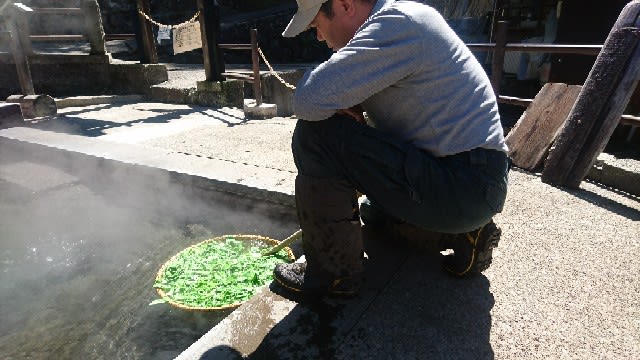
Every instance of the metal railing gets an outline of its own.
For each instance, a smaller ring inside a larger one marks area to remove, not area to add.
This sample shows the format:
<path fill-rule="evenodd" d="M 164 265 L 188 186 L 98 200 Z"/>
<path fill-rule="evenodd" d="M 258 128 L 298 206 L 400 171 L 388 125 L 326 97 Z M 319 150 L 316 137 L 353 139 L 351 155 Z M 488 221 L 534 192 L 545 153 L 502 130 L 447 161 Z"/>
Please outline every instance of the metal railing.
<path fill-rule="evenodd" d="M 505 53 L 509 51 L 532 52 L 590 55 L 597 56 L 600 52 L 603 46 L 601 45 L 575 45 L 520 43 L 506 43 L 507 35 L 507 22 L 499 21 L 496 27 L 496 38 L 495 43 L 470 43 L 466 45 L 472 50 L 492 51 L 492 63 L 491 82 L 495 93 L 500 103 L 508 104 L 527 107 L 534 99 L 525 99 L 509 96 L 499 95 L 502 77 Z M 629 115 L 623 115 L 620 120 L 620 124 L 640 127 L 640 117 Z"/>
<path fill-rule="evenodd" d="M 34 94 L 33 85 L 26 56 L 33 54 L 32 42 L 77 41 L 90 41 L 92 54 L 106 54 L 105 40 L 125 40 L 137 38 L 135 34 L 104 34 L 99 9 L 95 0 L 81 0 L 81 8 L 32 8 L 20 3 L 13 4 L 9 10 L 9 31 L 0 32 L 0 39 L 10 39 L 11 49 L 17 68 L 21 88 L 24 94 Z M 198 6 L 201 13 L 199 19 L 203 35 L 203 51 L 205 70 L 208 81 L 221 81 L 227 77 L 252 82 L 257 105 L 262 103 L 257 36 L 257 29 L 250 30 L 251 42 L 247 44 L 220 44 L 215 41 L 216 36 L 212 29 L 218 28 L 219 20 L 208 1 L 198 0 Z M 500 21 L 496 24 L 495 43 L 470 43 L 466 45 L 472 50 L 492 51 L 492 62 L 491 83 L 500 103 L 527 107 L 533 100 L 514 97 L 499 94 L 502 77 L 505 53 L 509 51 L 596 55 L 601 51 L 603 45 L 579 45 L 506 43 L 507 35 L 507 22 Z M 63 14 L 85 16 L 86 34 L 72 35 L 31 35 L 27 19 L 35 14 Z M 225 72 L 219 49 L 236 50 L 252 50 L 252 75 L 235 72 Z M 157 55 L 150 25 L 141 17 L 143 49 L 149 55 L 145 57 L 147 63 L 157 63 Z M 621 124 L 640 127 L 640 117 L 624 115 L 620 119 Z M 149 9 L 148 0 L 137 0 L 139 9 Z M 215 16 L 204 16 L 213 12 Z"/>

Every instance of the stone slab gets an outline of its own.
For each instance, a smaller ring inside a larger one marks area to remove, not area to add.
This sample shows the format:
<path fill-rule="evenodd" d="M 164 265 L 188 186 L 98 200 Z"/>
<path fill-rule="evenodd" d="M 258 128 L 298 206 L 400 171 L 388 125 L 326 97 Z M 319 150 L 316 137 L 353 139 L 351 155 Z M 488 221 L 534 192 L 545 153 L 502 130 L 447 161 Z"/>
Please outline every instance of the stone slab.
<path fill-rule="evenodd" d="M 19 104 L 11 103 L 0 103 L 0 128 L 15 126 L 22 124 L 24 124 L 24 119 L 22 113 L 21 108 Z"/>

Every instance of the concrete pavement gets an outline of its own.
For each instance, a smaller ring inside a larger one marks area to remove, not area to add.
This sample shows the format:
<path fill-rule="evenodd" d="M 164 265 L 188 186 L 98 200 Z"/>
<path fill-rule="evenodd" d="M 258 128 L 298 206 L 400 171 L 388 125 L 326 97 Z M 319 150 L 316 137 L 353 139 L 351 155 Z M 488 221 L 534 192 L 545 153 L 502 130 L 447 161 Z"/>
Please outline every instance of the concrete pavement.
<path fill-rule="evenodd" d="M 434 358 L 451 359 L 640 359 L 640 258 L 640 203 L 638 196 L 587 181 L 577 191 L 543 185 L 538 175 L 514 169 L 510 176 L 510 187 L 505 209 L 495 219 L 504 232 L 498 249 L 494 251 L 494 263 L 483 275 L 465 279 L 454 279 L 441 272 L 439 255 L 421 252 L 373 229 L 365 228 L 365 241 L 370 258 L 364 289 L 358 297 L 347 301 L 330 300 L 301 304 L 285 299 L 268 287 L 225 319 L 177 358 L 182 359 L 218 359 L 246 357 L 258 359 L 430 359 Z M 198 106 L 126 101 L 61 108 L 57 117 L 27 126 L 0 130 L 0 141 L 13 141 L 69 151 L 111 160 L 163 169 L 195 178 L 206 187 L 293 206 L 293 181 L 296 173 L 288 146 L 296 119 L 285 117 L 248 121 L 237 108 L 212 109 Z"/>

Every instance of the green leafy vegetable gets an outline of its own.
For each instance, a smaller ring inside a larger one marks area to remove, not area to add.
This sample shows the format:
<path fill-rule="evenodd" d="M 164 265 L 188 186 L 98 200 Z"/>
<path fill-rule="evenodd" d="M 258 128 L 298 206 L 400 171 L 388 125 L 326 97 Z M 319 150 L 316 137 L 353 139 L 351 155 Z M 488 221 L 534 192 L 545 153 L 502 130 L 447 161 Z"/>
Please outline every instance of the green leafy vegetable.
<path fill-rule="evenodd" d="M 161 290 L 164 294 L 163 298 L 153 301 L 150 305 L 166 302 L 174 302 L 188 307 L 201 308 L 223 307 L 245 301 L 255 294 L 256 290 L 271 281 L 273 268 L 278 263 L 292 261 L 284 249 L 271 256 L 262 256 L 261 253 L 270 247 L 266 242 L 255 240 L 243 241 L 237 240 L 233 237 L 227 237 L 223 240 L 206 241 L 183 250 L 166 263 L 162 271 L 155 280 L 154 287 Z"/>

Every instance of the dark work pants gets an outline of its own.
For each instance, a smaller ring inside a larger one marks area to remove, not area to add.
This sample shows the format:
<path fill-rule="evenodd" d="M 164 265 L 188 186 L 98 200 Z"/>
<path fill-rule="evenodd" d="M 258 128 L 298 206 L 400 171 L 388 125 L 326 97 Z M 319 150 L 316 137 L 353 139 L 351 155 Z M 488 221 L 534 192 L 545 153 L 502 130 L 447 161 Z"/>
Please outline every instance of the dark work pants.
<path fill-rule="evenodd" d="M 364 194 L 385 212 L 397 218 L 427 230 L 448 233 L 460 233 L 470 231 L 484 225 L 497 213 L 501 211 L 506 197 L 509 160 L 504 152 L 477 148 L 467 152 L 445 157 L 436 157 L 408 143 L 404 143 L 364 124 L 357 123 L 350 117 L 335 115 L 328 119 L 321 121 L 298 120 L 293 136 L 292 149 L 299 175 L 320 180 L 346 182 Z M 314 206 L 310 201 L 302 200 L 302 206 Z M 316 197 L 315 201 L 322 201 L 322 197 Z"/>

